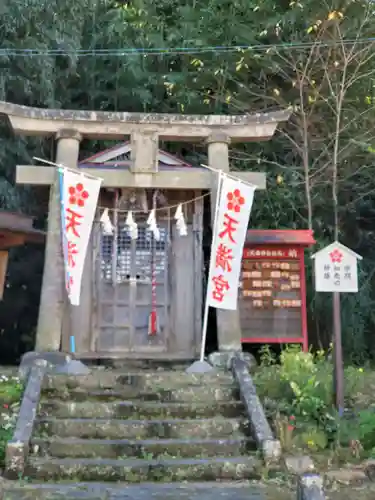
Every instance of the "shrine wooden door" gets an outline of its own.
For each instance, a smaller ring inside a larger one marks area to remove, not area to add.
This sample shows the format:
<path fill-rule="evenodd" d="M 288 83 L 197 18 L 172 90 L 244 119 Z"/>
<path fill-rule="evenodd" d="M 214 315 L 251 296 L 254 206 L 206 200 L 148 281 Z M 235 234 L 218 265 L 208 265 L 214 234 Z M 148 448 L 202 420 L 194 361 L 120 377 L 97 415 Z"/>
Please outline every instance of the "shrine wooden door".
<path fill-rule="evenodd" d="M 96 261 L 97 285 L 97 331 L 96 350 L 99 355 L 107 353 L 114 354 L 130 353 L 141 358 L 143 354 L 147 355 L 153 352 L 166 352 L 168 343 L 169 321 L 169 281 L 168 277 L 169 257 L 169 236 L 168 223 L 160 222 L 160 240 L 156 241 L 144 223 L 138 225 L 138 239 L 131 239 L 125 226 L 125 214 L 119 214 L 119 219 L 115 226 L 113 235 L 107 235 L 100 231 L 99 244 Z M 150 316 L 153 310 L 157 313 L 157 334 L 152 334 L 149 330 Z M 153 298 L 152 292 L 153 278 L 155 278 L 156 302 Z"/>

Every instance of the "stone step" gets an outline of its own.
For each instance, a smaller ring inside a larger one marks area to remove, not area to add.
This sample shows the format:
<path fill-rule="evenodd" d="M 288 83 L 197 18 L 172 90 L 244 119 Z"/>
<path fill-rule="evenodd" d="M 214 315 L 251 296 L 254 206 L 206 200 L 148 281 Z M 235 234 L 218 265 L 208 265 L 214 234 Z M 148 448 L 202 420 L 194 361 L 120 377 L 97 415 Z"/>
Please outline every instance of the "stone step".
<path fill-rule="evenodd" d="M 147 390 L 143 389 L 139 389 L 132 386 L 127 386 L 117 389 L 89 389 L 79 388 L 71 389 L 67 388 L 55 389 L 45 389 L 43 392 L 43 400 L 48 399 L 52 399 L 76 401 L 85 401 L 89 400 L 104 401 L 112 401 L 117 400 L 124 401 L 128 400 L 147 401 L 157 401 L 166 402 L 170 401 L 181 402 L 226 401 L 239 398 L 239 391 L 232 382 L 231 384 L 216 386 L 189 386 L 176 388 L 160 387 Z"/>
<path fill-rule="evenodd" d="M 136 402 L 132 401 L 116 402 L 102 402 L 99 404 L 95 401 L 76 402 L 55 400 L 43 401 L 40 406 L 39 414 L 43 416 L 53 416 L 56 418 L 82 418 L 89 416 L 92 418 L 131 418 L 139 419 L 166 418 L 197 418 L 201 417 L 206 418 L 218 416 L 229 417 L 235 417 L 244 415 L 244 408 L 242 402 L 236 401 L 220 401 L 195 403 L 165 402 Z"/>
<path fill-rule="evenodd" d="M 148 371 L 128 373 L 123 371 L 109 370 L 94 370 L 89 375 L 47 375 L 43 383 L 43 388 L 57 389 L 68 388 L 76 388 L 89 389 L 106 388 L 110 389 L 119 386 L 131 386 L 143 389 L 146 388 L 155 388 L 167 386 L 175 387 L 182 386 L 211 385 L 219 385 L 223 383 L 229 383 L 233 381 L 233 377 L 231 373 L 219 372 L 211 372 L 204 374 L 188 374 L 183 371 Z"/>
<path fill-rule="evenodd" d="M 73 479 L 77 481 L 126 481 L 130 483 L 138 483 L 149 481 L 169 482 L 178 481 L 199 481 L 260 479 L 262 471 L 262 462 L 254 456 L 241 457 L 229 457 L 197 459 L 169 459 L 151 460 L 129 459 L 76 459 L 66 458 L 62 459 L 48 458 L 31 458 L 26 466 L 25 475 L 38 480 L 54 480 Z"/>
<path fill-rule="evenodd" d="M 41 437 L 51 436 L 58 437 L 70 437 L 106 439 L 119 439 L 178 438 L 218 438 L 224 438 L 240 432 L 250 437 L 250 428 L 248 420 L 241 418 L 222 418 L 218 417 L 206 419 L 172 419 L 150 420 L 98 419 L 90 419 L 86 418 L 78 419 L 39 418 L 36 422 L 35 433 Z"/>
<path fill-rule="evenodd" d="M 253 440 L 242 435 L 234 435 L 229 438 L 203 439 L 192 438 L 186 439 L 152 439 L 138 440 L 116 439 L 105 439 L 53 438 L 49 439 L 39 438 L 34 438 L 31 443 L 32 453 L 37 456 L 47 456 L 58 458 L 93 458 L 97 457 L 106 458 L 144 458 L 151 459 L 155 458 L 192 457 L 239 456 L 254 452 L 256 448 Z"/>
<path fill-rule="evenodd" d="M 16 485 L 5 491 L 3 500 L 115 500 L 245 500 L 282 500 L 294 499 L 295 495 L 281 496 L 277 487 L 273 487 L 274 495 L 269 497 L 269 489 L 263 484 L 228 482 L 177 483 L 147 483 L 136 485 L 124 483 L 83 483 L 69 484 L 63 483 L 55 484 L 49 483 Z"/>

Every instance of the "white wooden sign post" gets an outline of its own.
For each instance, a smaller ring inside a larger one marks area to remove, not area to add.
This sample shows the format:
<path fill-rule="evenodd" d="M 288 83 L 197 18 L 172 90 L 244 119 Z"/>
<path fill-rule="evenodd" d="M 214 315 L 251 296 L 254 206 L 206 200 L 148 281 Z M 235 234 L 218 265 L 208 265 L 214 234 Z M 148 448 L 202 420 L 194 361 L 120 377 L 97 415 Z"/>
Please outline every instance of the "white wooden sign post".
<path fill-rule="evenodd" d="M 358 260 L 362 260 L 362 257 L 345 246 L 338 242 L 334 242 L 313 255 L 314 262 L 315 290 L 318 292 L 328 292 L 333 293 L 333 318 L 334 340 L 334 353 L 335 371 L 334 375 L 335 385 L 335 394 L 336 406 L 340 414 L 344 411 L 344 378 L 342 349 L 341 326 L 340 293 L 354 293 L 358 292 L 358 277 L 357 266 Z"/>

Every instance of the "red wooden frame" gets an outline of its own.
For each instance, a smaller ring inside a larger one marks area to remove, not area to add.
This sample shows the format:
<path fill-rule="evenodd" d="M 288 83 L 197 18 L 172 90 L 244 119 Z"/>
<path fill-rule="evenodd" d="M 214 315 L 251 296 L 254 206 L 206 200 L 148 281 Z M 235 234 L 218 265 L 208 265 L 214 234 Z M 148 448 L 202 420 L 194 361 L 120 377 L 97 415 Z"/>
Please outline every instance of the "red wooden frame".
<path fill-rule="evenodd" d="M 313 245 L 315 242 L 312 231 L 308 230 L 248 230 L 244 249 L 243 256 L 249 255 L 249 252 L 258 250 L 265 251 L 267 255 L 254 255 L 255 259 L 288 259 L 287 252 L 291 249 L 298 249 L 298 258 L 293 260 L 299 260 L 300 268 L 300 278 L 301 286 L 300 290 L 301 306 L 301 336 L 297 337 L 280 337 L 276 338 L 272 337 L 246 337 L 241 339 L 242 343 L 265 344 L 278 343 L 276 344 L 293 343 L 297 343 L 302 344 L 303 351 L 307 352 L 309 347 L 308 342 L 307 319 L 306 288 L 306 279 L 304 255 L 304 249 L 309 246 Z M 282 251 L 284 255 L 275 255 L 275 251 Z"/>

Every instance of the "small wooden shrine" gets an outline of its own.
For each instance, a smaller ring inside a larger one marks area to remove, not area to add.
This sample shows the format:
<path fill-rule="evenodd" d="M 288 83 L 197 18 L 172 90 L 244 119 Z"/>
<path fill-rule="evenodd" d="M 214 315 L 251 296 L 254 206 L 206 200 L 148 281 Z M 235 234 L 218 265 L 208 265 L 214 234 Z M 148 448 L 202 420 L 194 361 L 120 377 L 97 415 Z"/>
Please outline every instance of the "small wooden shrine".
<path fill-rule="evenodd" d="M 81 357 L 99 358 L 192 359 L 199 351 L 201 340 L 203 295 L 202 284 L 204 274 L 202 258 L 203 194 L 208 193 L 214 205 L 219 171 L 230 173 L 229 148 L 231 143 L 270 140 L 279 123 L 287 121 L 290 115 L 289 110 L 233 116 L 111 112 L 31 108 L 0 101 L 0 113 L 7 116 L 15 135 L 52 136 L 56 138 L 56 164 L 102 178 L 98 213 L 85 263 L 80 307 L 69 307 L 65 291 L 61 233 L 61 204 L 56 167 L 41 165 L 17 165 L 17 183 L 50 187 L 50 194 L 47 241 L 36 345 L 37 350 L 69 350 L 69 337 L 76 336 L 76 354 Z M 216 310 L 219 349 L 223 351 L 241 350 L 241 328 L 239 311 Z M 160 150 L 159 141 L 174 141 L 206 144 L 208 169 L 187 164 Z M 80 162 L 80 143 L 84 139 L 122 140 L 120 145 Z M 153 247 L 145 229 L 145 213 L 155 202 L 158 209 L 158 221 L 162 239 Z M 188 236 L 177 236 L 171 206 L 191 200 L 185 205 Z M 156 275 L 156 304 L 160 334 L 150 337 L 147 326 L 152 300 L 152 274 Z M 139 233 L 137 240 L 130 240 L 123 230 L 125 210 L 136 210 Z M 235 175 L 261 189 L 266 188 L 266 175 L 260 172 L 239 172 Z M 114 229 L 113 235 L 104 235 L 99 224 L 100 210 L 108 209 Z"/>
<path fill-rule="evenodd" d="M 243 343 L 277 343 L 281 344 L 290 343 L 300 343 L 306 352 L 308 348 L 305 268 L 304 249 L 316 243 L 311 230 L 248 230 L 246 239 L 242 264 L 241 291 L 239 303 Z"/>
<path fill-rule="evenodd" d="M 2 300 L 4 291 L 9 253 L 10 249 L 27 243 L 43 243 L 45 238 L 45 233 L 33 228 L 33 218 L 28 216 L 10 212 L 1 211 L 0 214 L 0 300 Z"/>
<path fill-rule="evenodd" d="M 70 335 L 75 334 L 77 354 L 82 358 L 97 356 L 97 352 L 102 357 L 128 357 L 133 353 L 150 357 L 170 352 L 171 356 L 184 357 L 188 352 L 192 356 L 199 342 L 201 334 L 203 293 L 202 288 L 203 266 L 202 244 L 203 198 L 201 190 L 143 189 L 104 187 L 101 191 L 90 247 L 87 254 L 81 294 L 82 304 L 74 310 L 70 323 L 63 333 L 63 347 L 68 348 Z M 130 164 L 131 144 L 126 142 L 79 162 L 79 168 L 90 169 L 94 176 L 97 169 L 113 169 L 128 168 Z M 159 171 L 178 169 L 201 170 L 159 149 L 157 158 Z M 185 219 L 187 224 L 187 235 L 182 237 L 178 233 L 174 220 L 174 214 L 179 203 L 183 203 Z M 160 241 L 154 241 L 146 223 L 151 208 L 156 208 L 157 225 L 160 231 Z M 126 216 L 130 209 L 138 224 L 138 238 L 132 241 L 126 228 Z M 100 218 L 106 208 L 113 228 L 113 234 L 105 234 Z M 150 332 L 150 314 L 155 312 L 157 320 L 157 332 Z M 155 301 L 153 304 L 153 287 L 155 287 Z"/>

